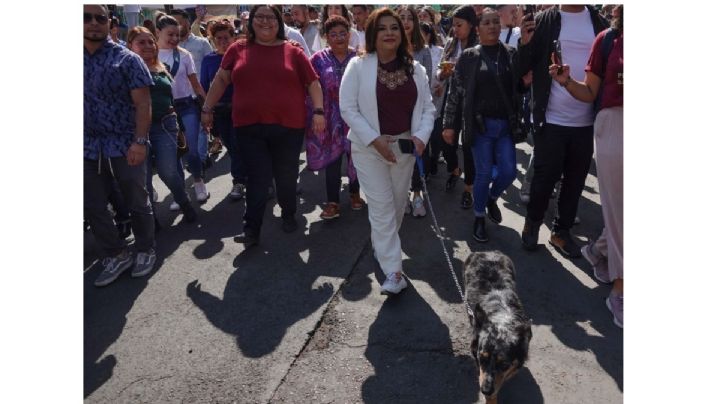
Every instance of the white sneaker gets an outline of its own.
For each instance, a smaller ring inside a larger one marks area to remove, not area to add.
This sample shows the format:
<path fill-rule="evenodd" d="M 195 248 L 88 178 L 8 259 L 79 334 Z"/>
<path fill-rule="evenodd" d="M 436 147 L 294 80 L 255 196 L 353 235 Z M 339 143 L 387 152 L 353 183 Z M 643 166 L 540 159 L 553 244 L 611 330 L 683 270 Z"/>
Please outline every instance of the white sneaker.
<path fill-rule="evenodd" d="M 390 294 L 397 294 L 407 287 L 407 283 L 403 276 L 401 272 L 396 272 L 389 275 L 381 287 L 381 294 L 387 295 Z"/>
<path fill-rule="evenodd" d="M 230 193 L 230 198 L 236 200 L 242 199 L 244 195 L 245 191 L 245 186 L 240 183 L 236 183 L 238 184 L 234 184 Z"/>
<path fill-rule="evenodd" d="M 195 191 L 196 197 L 197 202 L 204 202 L 209 198 L 209 194 L 207 191 L 206 186 L 202 180 L 198 182 L 195 182 L 193 186 Z"/>
<path fill-rule="evenodd" d="M 180 209 L 180 207 L 178 203 L 174 201 L 170 204 L 170 211 L 179 211 Z"/>
<path fill-rule="evenodd" d="M 413 197 L 412 204 L 412 215 L 415 217 L 422 217 L 426 216 L 426 210 L 424 206 L 424 202 L 422 197 L 420 195 L 416 195 Z"/>

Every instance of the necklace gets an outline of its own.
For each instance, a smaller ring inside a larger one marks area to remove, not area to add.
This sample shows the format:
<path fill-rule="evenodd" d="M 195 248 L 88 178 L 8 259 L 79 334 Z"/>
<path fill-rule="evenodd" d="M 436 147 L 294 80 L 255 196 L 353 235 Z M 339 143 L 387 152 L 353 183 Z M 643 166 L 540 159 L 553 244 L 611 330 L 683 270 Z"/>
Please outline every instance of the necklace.
<path fill-rule="evenodd" d="M 394 90 L 398 87 L 406 83 L 408 80 L 407 74 L 405 72 L 402 68 L 397 70 L 393 72 L 389 72 L 384 69 L 378 64 L 378 68 L 377 71 L 378 75 L 378 79 L 384 86 L 390 90 Z"/>

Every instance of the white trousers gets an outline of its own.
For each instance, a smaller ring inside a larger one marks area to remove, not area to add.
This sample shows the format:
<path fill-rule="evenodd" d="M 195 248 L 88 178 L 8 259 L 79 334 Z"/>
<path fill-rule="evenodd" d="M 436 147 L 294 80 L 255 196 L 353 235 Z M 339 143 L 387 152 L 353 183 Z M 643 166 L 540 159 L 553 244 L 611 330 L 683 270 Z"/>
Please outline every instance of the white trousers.
<path fill-rule="evenodd" d="M 353 141 L 351 149 L 354 164 L 361 188 L 366 195 L 368 207 L 372 245 L 381 268 L 386 275 L 402 271 L 402 253 L 399 232 L 402 223 L 415 161 L 414 155 L 401 153 L 397 142 L 391 143 L 390 147 L 396 157 L 397 163 L 391 163 L 386 160 L 377 152 L 373 146 L 366 147 Z M 410 135 L 408 132 L 393 138 L 400 138 L 409 139 Z"/>
<path fill-rule="evenodd" d="M 595 124 L 596 161 L 601 204 L 605 227 L 602 235 L 596 244 L 601 253 L 608 257 L 608 268 L 611 281 L 624 276 L 623 259 L 623 107 L 613 107 L 601 110 L 596 117 Z"/>

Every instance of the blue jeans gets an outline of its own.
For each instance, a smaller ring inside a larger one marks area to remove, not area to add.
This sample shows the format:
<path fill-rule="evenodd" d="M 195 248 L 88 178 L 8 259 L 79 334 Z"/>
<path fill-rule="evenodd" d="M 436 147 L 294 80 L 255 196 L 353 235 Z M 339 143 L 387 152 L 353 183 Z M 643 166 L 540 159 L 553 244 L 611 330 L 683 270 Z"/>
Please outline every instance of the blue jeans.
<path fill-rule="evenodd" d="M 496 199 L 511 185 L 516 176 L 516 163 L 515 146 L 510 136 L 509 124 L 507 120 L 485 118 L 486 133 L 476 134 L 472 149 L 472 153 L 475 167 L 475 178 L 473 186 L 474 208 L 475 216 L 480 217 L 485 216 L 488 197 Z M 497 166 L 497 177 L 493 179 L 493 165 Z M 489 186 L 492 180 L 492 187 Z"/>
<path fill-rule="evenodd" d="M 247 170 L 241 156 L 235 131 L 233 127 L 230 106 L 222 110 L 217 107 L 215 109 L 213 125 L 216 132 L 222 139 L 223 143 L 227 149 L 231 164 L 231 174 L 233 184 L 246 184 L 247 180 Z"/>
<path fill-rule="evenodd" d="M 152 123 L 149 134 L 151 146 L 147 161 L 148 163 L 148 190 L 152 190 L 152 173 L 151 164 L 154 163 L 160 178 L 168 188 L 172 194 L 175 202 L 179 204 L 186 204 L 189 200 L 185 191 L 184 174 L 180 160 L 177 156 L 177 140 L 178 128 L 177 117 L 174 113 L 164 117 L 161 122 Z"/>
<path fill-rule="evenodd" d="M 174 100 L 175 109 L 182 122 L 183 128 L 187 141 L 189 150 L 185 157 L 188 164 L 188 169 L 193 176 L 195 180 L 200 180 L 202 176 L 202 164 L 207 154 L 207 146 L 208 140 L 207 135 L 204 130 L 200 131 L 200 114 L 194 100 L 190 97 Z"/>

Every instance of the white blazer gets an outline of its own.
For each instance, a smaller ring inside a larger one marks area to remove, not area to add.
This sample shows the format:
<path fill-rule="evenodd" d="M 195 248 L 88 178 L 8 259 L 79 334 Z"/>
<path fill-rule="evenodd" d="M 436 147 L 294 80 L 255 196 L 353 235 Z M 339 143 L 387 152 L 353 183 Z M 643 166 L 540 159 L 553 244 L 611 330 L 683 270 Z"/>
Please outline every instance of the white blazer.
<path fill-rule="evenodd" d="M 376 53 L 370 53 L 362 57 L 353 58 L 349 63 L 342 78 L 340 89 L 340 108 L 342 117 L 349 127 L 348 140 L 368 146 L 381 135 L 379 123 L 376 88 L 378 60 Z M 418 94 L 413 111 L 411 123 L 411 135 L 415 136 L 427 144 L 433 129 L 435 108 L 433 104 L 425 68 L 415 60 L 413 77 Z"/>

